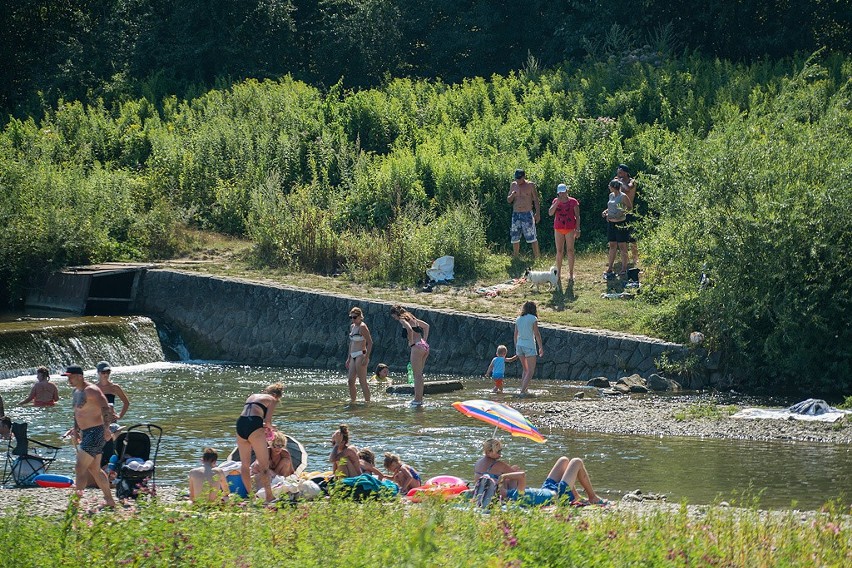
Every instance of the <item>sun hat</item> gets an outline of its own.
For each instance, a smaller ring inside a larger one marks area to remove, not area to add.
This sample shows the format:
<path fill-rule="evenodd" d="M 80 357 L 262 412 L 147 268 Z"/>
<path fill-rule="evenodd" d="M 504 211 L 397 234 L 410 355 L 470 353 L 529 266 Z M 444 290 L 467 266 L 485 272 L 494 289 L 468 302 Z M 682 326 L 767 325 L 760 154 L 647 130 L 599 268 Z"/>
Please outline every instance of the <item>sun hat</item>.
<path fill-rule="evenodd" d="M 567 192 L 567 188 L 566 184 L 558 184 L 556 191 L 559 193 Z"/>
<path fill-rule="evenodd" d="M 99 361 L 96 366 L 97 372 L 111 371 L 111 367 L 109 362 L 105 361 Z"/>

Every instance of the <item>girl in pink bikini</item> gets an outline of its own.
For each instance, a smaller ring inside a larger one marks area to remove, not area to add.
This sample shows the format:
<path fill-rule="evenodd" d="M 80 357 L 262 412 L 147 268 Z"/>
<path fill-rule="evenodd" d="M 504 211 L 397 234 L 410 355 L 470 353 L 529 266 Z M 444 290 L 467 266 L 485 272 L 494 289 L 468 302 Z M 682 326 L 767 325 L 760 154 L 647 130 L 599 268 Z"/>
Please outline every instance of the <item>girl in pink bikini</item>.
<path fill-rule="evenodd" d="M 412 405 L 421 406 L 423 402 L 424 384 L 424 378 L 423 373 L 426 360 L 429 354 L 429 344 L 427 343 L 430 327 L 427 323 L 417 318 L 400 305 L 394 305 L 390 311 L 390 316 L 402 325 L 402 335 L 407 341 L 410 348 L 410 361 L 414 377 L 415 393 Z"/>

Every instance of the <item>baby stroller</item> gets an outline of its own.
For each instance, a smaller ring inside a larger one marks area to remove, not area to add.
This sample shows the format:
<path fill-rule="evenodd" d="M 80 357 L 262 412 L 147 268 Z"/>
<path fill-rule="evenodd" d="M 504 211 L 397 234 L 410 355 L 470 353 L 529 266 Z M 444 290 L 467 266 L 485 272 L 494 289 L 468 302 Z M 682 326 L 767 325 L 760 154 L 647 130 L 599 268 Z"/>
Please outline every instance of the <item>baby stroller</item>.
<path fill-rule="evenodd" d="M 137 424 L 126 429 L 115 439 L 116 471 L 116 495 L 117 499 L 137 498 L 140 493 L 154 495 L 156 491 L 156 464 L 162 433 L 162 428 L 153 424 Z M 152 458 L 152 444 L 155 440 L 154 449 Z"/>

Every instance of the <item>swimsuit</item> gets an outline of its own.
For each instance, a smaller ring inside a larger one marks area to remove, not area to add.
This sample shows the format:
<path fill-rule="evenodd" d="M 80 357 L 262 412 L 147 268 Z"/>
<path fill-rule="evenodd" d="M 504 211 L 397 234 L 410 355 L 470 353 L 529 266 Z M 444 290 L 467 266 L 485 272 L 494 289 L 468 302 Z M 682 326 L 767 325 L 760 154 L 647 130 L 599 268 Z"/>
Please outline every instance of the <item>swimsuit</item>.
<path fill-rule="evenodd" d="M 500 476 L 492 473 L 490 473 L 491 468 L 497 463 L 497 460 L 493 460 L 495 461 L 483 472 L 479 472 L 475 471 L 475 475 L 480 477 L 485 476 L 492 478 L 495 482 L 499 482 Z"/>
<path fill-rule="evenodd" d="M 365 341 L 365 339 L 360 332 L 360 326 L 359 326 L 353 330 L 350 330 L 349 337 L 350 342 L 356 342 Z M 362 349 L 360 350 L 350 352 L 351 359 L 355 359 L 360 356 L 366 355 L 366 349 Z"/>
<path fill-rule="evenodd" d="M 263 428 L 265 419 L 267 412 L 267 407 L 263 404 L 259 402 L 246 402 L 245 407 L 248 407 L 255 405 L 259 406 L 263 412 L 263 417 L 255 415 L 241 415 L 236 422 L 237 435 L 244 439 L 248 440 L 250 435 L 257 430 Z M 244 413 L 247 410 L 244 407 Z"/>
<path fill-rule="evenodd" d="M 94 457 L 101 455 L 106 441 L 104 437 L 104 425 L 99 425 L 85 429 L 80 432 L 81 438 L 79 449 Z"/>
<path fill-rule="evenodd" d="M 414 479 L 421 483 L 422 483 L 421 477 L 420 476 L 418 472 L 412 467 L 408 465 L 405 466 L 407 470 L 412 477 Z"/>
<path fill-rule="evenodd" d="M 104 393 L 108 403 L 114 405 L 115 399 L 115 394 L 111 393 Z"/>
<path fill-rule="evenodd" d="M 412 325 L 411 330 L 416 333 L 421 334 L 421 338 L 413 343 L 409 344 L 409 347 L 419 346 L 428 352 L 429 346 L 427 342 L 422 338 L 423 329 L 418 325 L 413 327 Z M 403 327 L 401 335 L 404 339 L 408 339 L 408 331 Z"/>

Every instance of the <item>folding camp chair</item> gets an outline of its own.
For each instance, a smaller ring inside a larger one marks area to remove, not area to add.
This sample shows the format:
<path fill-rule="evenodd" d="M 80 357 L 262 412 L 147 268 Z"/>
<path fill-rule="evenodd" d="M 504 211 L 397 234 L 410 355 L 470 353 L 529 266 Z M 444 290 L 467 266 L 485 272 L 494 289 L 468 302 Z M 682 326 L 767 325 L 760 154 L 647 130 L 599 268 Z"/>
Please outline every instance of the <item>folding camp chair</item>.
<path fill-rule="evenodd" d="M 6 453 L 6 458 L 3 471 L 2 486 L 13 482 L 16 487 L 32 487 L 36 485 L 33 480 L 36 476 L 47 472 L 51 464 L 55 461 L 60 448 L 27 437 L 27 423 L 13 423 L 11 429 L 12 436 L 9 441 Z"/>

